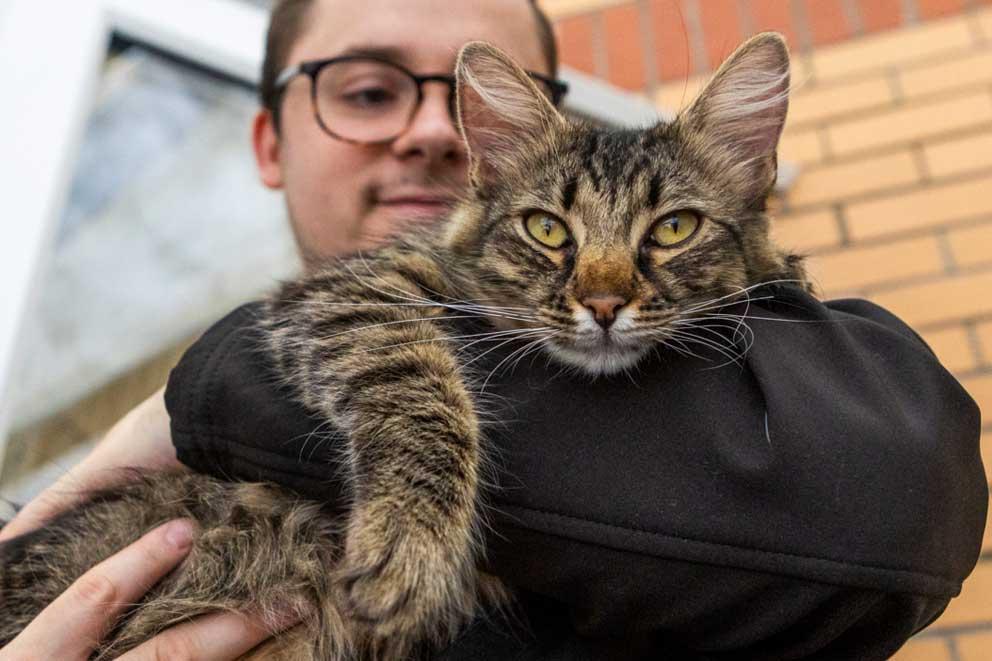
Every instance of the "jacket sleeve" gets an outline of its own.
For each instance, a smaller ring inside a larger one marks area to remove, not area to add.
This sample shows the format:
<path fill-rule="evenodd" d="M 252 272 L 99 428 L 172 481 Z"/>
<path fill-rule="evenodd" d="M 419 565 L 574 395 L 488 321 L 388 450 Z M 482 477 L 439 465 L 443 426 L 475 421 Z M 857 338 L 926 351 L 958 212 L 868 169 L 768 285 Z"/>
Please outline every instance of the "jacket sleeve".
<path fill-rule="evenodd" d="M 518 588 L 561 605 L 574 631 L 590 636 L 660 635 L 715 656 L 753 654 L 757 658 L 887 658 L 911 635 L 938 616 L 978 561 L 989 495 L 979 454 L 980 414 L 974 402 L 909 326 L 871 302 L 850 299 L 823 303 L 793 288 L 774 286 L 751 304 L 728 307 L 723 351 L 661 352 L 629 375 L 591 380 L 560 374 L 556 366 L 537 361 L 508 373 L 497 371 L 490 384 L 495 417 L 505 422 L 487 429 L 494 488 L 484 496 L 494 533 L 486 540 L 489 568 Z M 172 373 L 166 395 L 178 458 L 194 469 L 229 478 L 274 481 L 331 504 L 343 503 L 341 469 L 336 460 L 340 437 L 276 386 L 252 335 L 255 305 L 246 305 L 219 322 L 193 346 Z"/>

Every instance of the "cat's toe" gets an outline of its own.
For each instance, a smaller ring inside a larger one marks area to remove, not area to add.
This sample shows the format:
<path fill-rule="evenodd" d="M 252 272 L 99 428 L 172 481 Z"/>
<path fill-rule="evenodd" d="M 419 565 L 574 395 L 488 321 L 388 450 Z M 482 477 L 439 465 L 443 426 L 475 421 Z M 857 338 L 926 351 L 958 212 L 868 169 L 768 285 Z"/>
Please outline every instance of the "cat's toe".
<path fill-rule="evenodd" d="M 462 616 L 472 610 L 469 601 L 473 599 L 475 570 L 465 551 L 459 552 L 415 535 L 409 535 L 395 539 L 388 543 L 374 546 L 356 544 L 347 550 L 346 559 L 339 576 L 345 600 L 345 609 L 354 620 L 363 624 L 377 637 L 406 636 L 415 639 L 431 638 L 436 631 L 451 629 Z"/>

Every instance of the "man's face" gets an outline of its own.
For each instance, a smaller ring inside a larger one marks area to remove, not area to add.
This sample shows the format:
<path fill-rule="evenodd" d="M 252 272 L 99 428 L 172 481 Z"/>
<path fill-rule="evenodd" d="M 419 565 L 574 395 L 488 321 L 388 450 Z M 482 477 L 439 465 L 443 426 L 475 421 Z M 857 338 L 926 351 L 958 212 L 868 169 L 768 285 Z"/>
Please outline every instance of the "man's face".
<path fill-rule="evenodd" d="M 267 186 L 284 189 L 294 233 L 306 261 L 373 245 L 406 221 L 435 219 L 446 211 L 449 201 L 466 186 L 466 153 L 448 110 L 448 86 L 438 83 L 425 83 L 423 101 L 406 130 L 388 145 L 357 145 L 332 138 L 321 130 L 312 113 L 309 78 L 300 74 L 287 86 L 282 104 L 281 136 L 277 137 L 267 113 L 261 113 L 255 124 L 255 146 L 262 180 Z M 452 73 L 459 48 L 468 41 L 485 40 L 503 49 L 527 69 L 549 74 L 531 9 L 525 0 L 475 0 L 466 3 L 447 0 L 316 0 L 301 35 L 289 54 L 288 65 L 340 55 L 352 50 L 389 49 L 396 52 L 396 62 L 417 74 Z"/>

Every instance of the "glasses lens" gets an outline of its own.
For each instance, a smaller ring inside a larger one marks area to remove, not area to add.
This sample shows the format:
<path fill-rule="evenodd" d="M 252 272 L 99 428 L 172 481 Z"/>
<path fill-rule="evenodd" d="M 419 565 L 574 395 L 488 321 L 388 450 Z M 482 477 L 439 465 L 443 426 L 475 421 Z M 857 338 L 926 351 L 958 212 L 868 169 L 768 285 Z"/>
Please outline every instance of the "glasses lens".
<path fill-rule="evenodd" d="M 326 129 L 340 137 L 361 142 L 375 142 L 391 139 L 404 131 L 417 102 L 418 89 L 414 80 L 402 70 L 383 62 L 362 59 L 337 62 L 324 67 L 317 78 L 316 97 L 317 112 Z"/>

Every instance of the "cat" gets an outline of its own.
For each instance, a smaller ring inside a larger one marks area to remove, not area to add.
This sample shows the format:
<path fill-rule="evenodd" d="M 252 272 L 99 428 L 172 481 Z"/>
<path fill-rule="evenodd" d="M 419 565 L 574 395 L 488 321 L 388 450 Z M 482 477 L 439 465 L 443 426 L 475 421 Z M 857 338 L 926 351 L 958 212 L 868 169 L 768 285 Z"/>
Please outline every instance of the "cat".
<path fill-rule="evenodd" d="M 483 461 L 477 376 L 471 370 L 470 345 L 517 342 L 521 351 L 541 350 L 570 368 L 598 376 L 628 370 L 661 344 L 684 352 L 693 340 L 679 323 L 768 281 L 792 281 L 810 290 L 800 256 L 778 250 L 770 241 L 765 207 L 776 176 L 776 147 L 787 114 L 789 55 L 781 37 L 767 32 L 748 40 L 724 64 L 690 107 L 673 120 L 638 130 L 607 128 L 567 119 L 555 109 L 518 65 L 496 48 L 477 41 L 462 48 L 456 65 L 458 124 L 469 154 L 469 190 L 437 230 L 420 230 L 379 249 L 346 257 L 283 287 L 266 301 L 258 327 L 274 371 L 302 403 L 344 431 L 351 501 L 345 515 L 337 515 L 274 485 L 225 482 L 201 475 L 139 475 L 130 484 L 102 492 L 44 527 L 0 546 L 0 645 L 8 641 L 84 570 L 167 519 L 187 515 L 202 529 L 184 566 L 161 583 L 118 624 L 95 656 L 110 659 L 184 618 L 221 609 L 271 614 L 296 608 L 303 621 L 251 653 L 251 658 L 322 659 L 403 658 L 421 645 L 443 645 L 482 608 L 498 608 L 512 598 L 499 580 L 476 569 L 480 553 L 480 477 Z M 467 317 L 486 321 L 486 333 L 460 334 L 454 321 Z"/>

